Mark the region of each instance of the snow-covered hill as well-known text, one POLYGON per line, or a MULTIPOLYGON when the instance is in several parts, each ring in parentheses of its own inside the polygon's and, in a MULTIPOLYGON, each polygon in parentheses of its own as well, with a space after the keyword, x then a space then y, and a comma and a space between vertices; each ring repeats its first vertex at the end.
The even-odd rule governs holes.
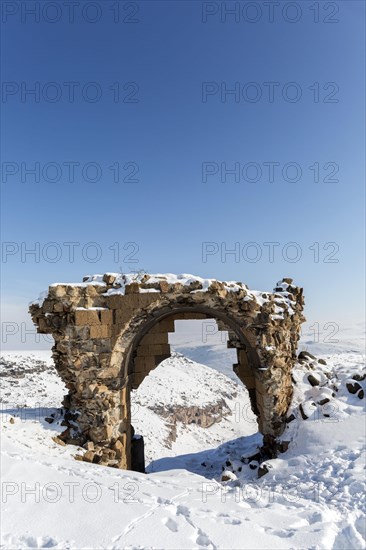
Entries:
POLYGON ((208 468, 210 477, 221 475, 221 464, 225 462, 227 449, 222 449, 220 454, 216 448, 229 440, 244 439, 251 444, 251 449, 255 449, 260 440, 257 434, 258 426, 250 406, 248 392, 240 383, 234 382, 224 375, 204 365, 196 363, 179 354, 174 354, 166 360, 146 378, 139 388, 132 395, 132 422, 137 434, 144 434, 147 463, 149 472, 183 468, 206 476, 208 468), (248 438, 242 437, 250 435, 254 437, 248 438))
POLYGON ((365 380, 362 373, 362 355, 346 353, 324 357, 326 364, 304 355, 294 372, 295 394, 283 440, 290 443, 287 451, 261 465, 264 476, 258 478, 259 465, 254 456, 261 441, 245 389, 234 381, 204 365, 195 363, 178 354, 167 360, 148 376, 133 396, 132 420, 137 433, 144 434, 149 474, 121 471, 74 460, 73 455, 84 452, 76 447, 57 445, 52 438, 62 430, 61 399, 66 390, 54 371, 47 351, 37 355, 6 353, 1 364, 2 408, 2 548, 108 548, 139 549, 144 548, 189 549, 193 548, 274 549, 360 549, 365 547, 365 380))

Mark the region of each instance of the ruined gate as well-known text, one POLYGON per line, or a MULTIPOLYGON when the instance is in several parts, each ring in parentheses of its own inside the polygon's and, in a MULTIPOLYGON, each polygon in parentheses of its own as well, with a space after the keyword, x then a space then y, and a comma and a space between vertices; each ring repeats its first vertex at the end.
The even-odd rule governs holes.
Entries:
POLYGON ((304 320, 302 312, 304 303, 302 289, 293 285, 291 279, 283 279, 272 292, 251 291, 242 283, 224 282, 187 275, 161 275, 137 274, 124 275, 108 273, 85 278, 80 284, 55 284, 50 286, 46 297, 30 305, 30 312, 39 332, 52 334, 54 338, 53 357, 56 369, 70 392, 64 399, 66 429, 61 436, 64 442, 83 446, 86 450, 84 460, 125 469, 131 468, 131 429, 130 390, 138 387, 146 375, 171 353, 167 335, 174 330, 174 320, 216 318, 220 329, 229 331, 228 345, 237 349, 238 362, 234 366, 235 372, 248 389, 252 408, 258 419, 259 428, 268 446, 274 445, 275 438, 281 434, 292 395, 291 371, 295 360, 301 324, 304 320))

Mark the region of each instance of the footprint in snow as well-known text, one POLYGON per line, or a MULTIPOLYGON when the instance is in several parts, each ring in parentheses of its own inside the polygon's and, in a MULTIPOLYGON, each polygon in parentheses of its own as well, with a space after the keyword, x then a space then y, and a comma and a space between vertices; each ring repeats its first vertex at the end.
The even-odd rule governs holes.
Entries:
POLYGON ((294 535, 296 532, 296 530, 292 529, 287 530, 283 529, 281 530, 277 530, 270 528, 266 528, 265 531, 273 535, 283 538, 288 538, 294 536, 294 535))
POLYGON ((238 518, 233 518, 228 514, 218 514, 216 517, 216 521, 217 519, 220 523, 232 525, 238 525, 242 523, 238 518))
POLYGON ((12 542, 15 542, 15 547, 27 549, 30 548, 64 548, 63 544, 51 537, 46 536, 42 536, 36 537, 32 535, 27 535, 20 536, 16 541, 15 536, 12 542))
POLYGON ((178 532, 178 525, 175 521, 170 518, 165 518, 162 520, 164 525, 172 532, 178 532))
POLYGON ((318 523, 323 521, 323 514, 320 512, 315 512, 313 513, 309 514, 311 515, 304 514, 304 518, 308 523, 310 525, 314 525, 312 524, 318 523))
POLYGON ((182 505, 178 505, 176 511, 176 515, 184 515, 185 517, 189 517, 190 515, 190 511, 187 507, 182 505))
POLYGON ((196 544, 197 544, 202 547, 202 546, 206 548, 214 548, 213 544, 207 536, 200 530, 198 530, 198 536, 196 540, 196 544))

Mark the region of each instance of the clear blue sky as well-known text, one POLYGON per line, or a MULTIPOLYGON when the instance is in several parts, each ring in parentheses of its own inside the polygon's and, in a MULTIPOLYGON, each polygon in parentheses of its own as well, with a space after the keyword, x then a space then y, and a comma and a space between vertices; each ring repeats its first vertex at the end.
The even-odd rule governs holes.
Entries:
MULTIPOLYGON (((245 282, 252 288, 272 289, 277 280, 288 275, 305 288, 309 319, 363 318, 364 240, 364 120, 365 6, 363 1, 314 2, 275 3, 272 23, 267 2, 238 2, 240 12, 225 15, 225 2, 120 2, 119 22, 114 22, 113 1, 80 2, 74 13, 74 22, 61 1, 59 10, 42 1, 39 22, 27 11, 35 2, 3 2, 2 47, 2 151, 3 239, 8 255, 2 256, 4 321, 27 319, 27 305, 54 281, 78 281, 87 273, 141 269, 153 272, 183 272, 245 282), (22 247, 33 248, 40 245, 39 263, 32 255, 21 256, 22 247), (39 182, 24 171, 37 163, 40 168, 39 182), (119 164, 121 179, 139 180, 114 182, 114 172, 108 167, 119 164), (222 172, 221 165, 242 170, 237 177, 222 172), (75 242, 75 261, 70 263, 67 242, 75 242), (138 263, 127 263, 134 247, 122 248, 133 241, 138 263), (299 181, 285 181, 296 177, 295 167, 284 167, 291 162, 302 169, 299 181), (202 245, 210 241, 212 253, 202 260, 202 245), (268 162, 276 163, 273 182, 268 179, 268 162), (239 246, 240 257, 219 254, 239 246), (74 182, 69 176, 69 162, 76 162, 74 182), (273 261, 269 261, 269 242, 276 242, 273 261), (299 262, 286 261, 282 255, 292 258, 301 251, 299 262), (40 86, 38 98, 25 90, 40 86), (88 162, 98 165, 99 181, 92 182, 96 169, 88 162), (219 95, 235 87, 240 94, 219 95), (74 100, 70 100, 70 81, 74 83, 74 100), (90 262, 96 252, 102 255, 99 262, 90 262), (116 259, 114 243, 119 243, 120 255, 116 259), (202 170, 217 172, 202 178, 202 170), (118 82, 121 101, 115 102, 118 82), (268 96, 273 81, 273 102, 268 96), (59 261, 46 261, 57 253, 59 261), (253 181, 259 165, 259 181, 253 181), (258 262, 250 261, 260 251, 258 262), (91 241, 99 245, 84 248, 91 241), (297 249, 286 245, 296 241, 297 249), (95 92, 102 96, 94 103, 95 92), (249 101, 258 93, 258 101, 249 101)), ((226 2, 227 9, 236 3, 226 2)))

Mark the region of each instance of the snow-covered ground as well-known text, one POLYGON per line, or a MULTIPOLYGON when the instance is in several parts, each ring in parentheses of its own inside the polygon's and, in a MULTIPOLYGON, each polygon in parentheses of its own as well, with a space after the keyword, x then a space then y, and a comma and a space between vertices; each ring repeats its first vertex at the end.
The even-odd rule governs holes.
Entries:
POLYGON ((242 385, 232 381, 224 375, 206 366, 194 362, 179 354, 175 354, 163 363, 147 377, 132 397, 132 422, 137 434, 143 434, 145 441, 145 453, 149 472, 161 471, 181 468, 210 477, 220 477, 222 464, 224 464, 230 445, 221 445, 231 439, 240 448, 239 442, 245 442, 245 449, 249 449, 253 452, 261 441, 255 416, 251 410, 248 393, 242 385))
MULTIPOLYGON (((52 367, 49 352, 5 352, 0 371, 2 391, 2 501, 1 540, 3 548, 32 548, 215 549, 361 549, 365 547, 365 410, 361 390, 365 391, 365 379, 357 382, 351 377, 362 378, 363 355, 359 353, 324 354, 325 365, 308 357, 296 367, 294 374, 294 397, 283 441, 290 441, 288 450, 275 459, 264 461, 268 474, 258 478, 258 462, 252 458, 261 442, 255 419, 250 410, 247 392, 241 385, 221 373, 178 354, 167 360, 148 376, 133 396, 132 419, 136 432, 144 435, 149 474, 122 471, 74 460, 73 455, 84 452, 76 447, 58 445, 52 439, 62 428, 61 399, 66 390, 52 367), (357 392, 351 395, 346 384, 357 392)), ((211 364, 219 344, 202 342, 199 361, 211 364)), ((222 371, 226 352, 222 352, 215 366, 222 371)))

